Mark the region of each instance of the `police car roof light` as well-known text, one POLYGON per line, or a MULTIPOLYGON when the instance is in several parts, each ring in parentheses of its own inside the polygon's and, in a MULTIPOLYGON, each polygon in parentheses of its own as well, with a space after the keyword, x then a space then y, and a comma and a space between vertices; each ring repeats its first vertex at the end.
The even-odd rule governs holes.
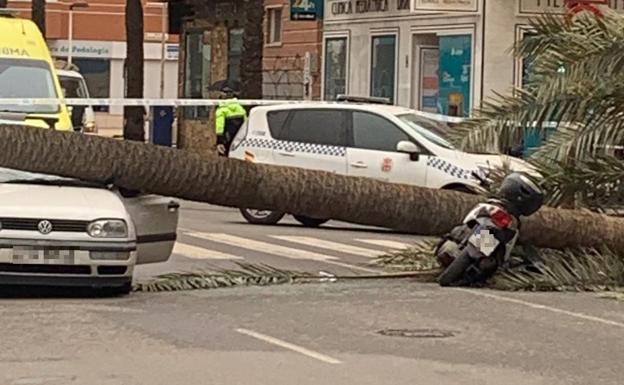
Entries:
POLYGON ((379 104, 392 105, 392 101, 388 98, 376 97, 372 97, 354 96, 339 94, 341 95, 337 95, 336 100, 338 102, 364 103, 373 104, 379 104))

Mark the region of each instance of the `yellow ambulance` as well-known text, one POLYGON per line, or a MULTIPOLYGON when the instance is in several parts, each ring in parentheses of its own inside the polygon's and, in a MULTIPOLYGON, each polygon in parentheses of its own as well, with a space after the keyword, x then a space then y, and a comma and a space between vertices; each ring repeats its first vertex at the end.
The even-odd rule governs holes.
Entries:
POLYGON ((72 131, 72 124, 68 109, 64 102, 62 90, 50 52, 44 38, 38 28, 32 21, 16 17, 14 13, 0 10, 0 99, 59 99, 49 104, 30 104, 0 103, 0 120, 20 120, 29 125, 46 128, 52 124, 57 131, 72 131))

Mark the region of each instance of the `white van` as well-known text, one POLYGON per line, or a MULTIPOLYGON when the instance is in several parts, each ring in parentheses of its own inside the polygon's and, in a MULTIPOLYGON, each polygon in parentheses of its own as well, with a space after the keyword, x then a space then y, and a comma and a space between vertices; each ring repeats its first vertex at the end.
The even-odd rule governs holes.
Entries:
MULTIPOLYGON (((74 98, 87 99, 91 97, 84 77, 77 71, 61 69, 57 69, 58 76, 65 98, 74 98)), ((95 112, 91 106, 67 106, 71 109, 77 108, 85 110, 80 121, 72 122, 75 131, 91 133, 97 133, 97 128, 95 118, 95 112)), ((80 114, 72 114, 72 118, 79 119, 80 114)))

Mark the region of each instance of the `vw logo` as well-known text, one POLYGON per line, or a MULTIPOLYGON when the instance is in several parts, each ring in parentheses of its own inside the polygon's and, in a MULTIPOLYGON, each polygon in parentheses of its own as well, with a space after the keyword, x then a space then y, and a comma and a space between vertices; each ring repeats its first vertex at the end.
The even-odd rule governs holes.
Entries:
POLYGON ((38 229, 40 233, 44 234, 48 234, 52 232, 53 228, 52 229, 52 224, 51 222, 47 220, 43 220, 38 223, 38 229))

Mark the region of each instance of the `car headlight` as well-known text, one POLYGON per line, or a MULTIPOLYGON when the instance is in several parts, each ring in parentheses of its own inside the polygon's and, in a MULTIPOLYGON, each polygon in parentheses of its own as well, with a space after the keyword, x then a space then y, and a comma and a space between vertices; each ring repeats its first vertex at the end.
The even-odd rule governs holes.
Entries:
POLYGON ((92 237, 97 238, 126 238, 128 235, 128 229, 125 221, 121 220, 98 220, 90 223, 87 229, 88 234, 92 237))

